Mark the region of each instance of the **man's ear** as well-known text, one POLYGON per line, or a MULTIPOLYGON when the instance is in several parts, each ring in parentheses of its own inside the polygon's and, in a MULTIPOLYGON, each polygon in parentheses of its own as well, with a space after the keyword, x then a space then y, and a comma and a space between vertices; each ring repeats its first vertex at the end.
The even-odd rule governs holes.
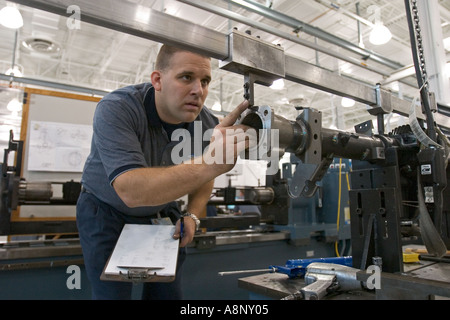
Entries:
POLYGON ((153 71, 151 75, 151 82, 156 91, 160 91, 161 89, 161 72, 159 71, 153 71))

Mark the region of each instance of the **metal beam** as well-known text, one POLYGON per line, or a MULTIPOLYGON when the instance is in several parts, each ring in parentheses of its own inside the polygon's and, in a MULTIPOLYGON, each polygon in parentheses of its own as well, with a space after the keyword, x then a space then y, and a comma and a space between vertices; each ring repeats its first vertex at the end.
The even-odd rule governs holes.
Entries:
POLYGON ((40 86, 62 90, 77 92, 92 95, 104 96, 110 92, 93 88, 84 87, 66 84, 55 82, 49 81, 30 78, 24 77, 17 77, 0 73, 0 80, 11 82, 40 86))
POLYGON ((290 41, 292 42, 311 49, 341 60, 383 76, 386 77, 390 75, 390 72, 385 72, 379 68, 373 67, 366 65, 367 66, 362 65, 361 60, 349 56, 312 42, 279 30, 276 28, 266 24, 256 21, 250 20, 246 17, 233 12, 199 0, 178 0, 178 1, 201 9, 249 26, 253 27, 257 29, 290 41))
POLYGON ((414 65, 408 65, 410 66, 405 66, 405 67, 395 71, 388 77, 387 78, 382 80, 382 85, 386 85, 396 81, 398 81, 407 77, 416 75, 415 74, 414 65))
POLYGON ((403 65, 397 62, 388 59, 380 55, 373 51, 358 46, 344 39, 338 37, 323 30, 313 26, 287 15, 271 9, 255 1, 249 0, 227 0, 230 2, 272 20, 290 27, 294 29, 294 31, 301 31, 343 48, 359 55, 364 58, 372 60, 394 69, 398 69, 403 67, 403 65))
MULTIPOLYGON (((77 4, 81 11, 81 20, 90 23, 158 42, 167 43, 185 48, 221 60, 226 60, 229 56, 230 49, 229 36, 209 29, 185 20, 128 2, 116 0, 102 1, 78 0, 77 4)), ((357 101, 370 106, 383 106, 383 110, 388 110, 404 115, 408 115, 412 102, 400 99, 383 89, 376 91, 375 87, 340 76, 335 73, 308 63, 293 57, 286 55, 285 60, 286 79, 341 96, 350 97, 357 101)), ((73 4, 73 0, 11 0, 17 3, 62 15, 67 16, 67 8, 73 4)), ((434 120, 443 127, 450 128, 450 118, 437 113, 434 120)), ((421 110, 415 110, 418 118, 424 119, 421 110)))
POLYGON ((228 55, 228 45, 226 36, 224 34, 152 9, 126 1, 113 0, 109 1, 69 0, 14 0, 11 1, 26 6, 50 12, 70 18, 72 13, 67 8, 75 4, 79 7, 81 15, 81 21, 133 35, 139 37, 162 43, 166 43, 182 47, 220 60, 225 59, 228 55))

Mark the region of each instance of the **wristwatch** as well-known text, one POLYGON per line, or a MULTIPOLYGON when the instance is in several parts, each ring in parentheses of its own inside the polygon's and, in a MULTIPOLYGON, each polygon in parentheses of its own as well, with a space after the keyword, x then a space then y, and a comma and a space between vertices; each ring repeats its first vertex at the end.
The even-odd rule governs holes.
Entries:
POLYGON ((182 217, 188 217, 192 218, 196 225, 196 231, 198 231, 200 225, 200 221, 195 214, 188 212, 181 214, 182 217))

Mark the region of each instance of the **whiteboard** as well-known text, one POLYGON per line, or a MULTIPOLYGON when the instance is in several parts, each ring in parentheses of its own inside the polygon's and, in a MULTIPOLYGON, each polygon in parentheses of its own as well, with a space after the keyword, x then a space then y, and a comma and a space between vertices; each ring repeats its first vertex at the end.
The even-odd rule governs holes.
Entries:
POLYGON ((92 126, 87 125, 53 122, 35 121, 31 121, 29 129, 30 133, 29 146, 28 170, 35 171, 77 172, 82 172, 84 164, 89 154, 92 135, 92 126))
MULTIPOLYGON (((41 170, 42 166, 33 162, 33 160, 36 156, 35 152, 30 152, 30 143, 33 124, 43 122, 48 129, 53 122, 59 127, 70 127, 74 125, 91 132, 94 113, 97 103, 96 101, 86 100, 84 96, 70 95, 72 97, 61 96, 60 93, 47 92, 37 93, 33 91, 28 95, 29 103, 28 117, 22 120, 26 120, 26 136, 24 148, 24 155, 22 171, 22 176, 28 181, 41 181, 64 182, 72 180, 79 182, 82 175, 82 171, 73 171, 41 170)), ((76 205, 66 206, 27 205, 20 208, 20 218, 27 218, 31 217, 42 218, 65 217, 72 218, 76 216, 76 205)), ((54 185, 54 197, 62 197, 62 190, 56 185, 54 185)))

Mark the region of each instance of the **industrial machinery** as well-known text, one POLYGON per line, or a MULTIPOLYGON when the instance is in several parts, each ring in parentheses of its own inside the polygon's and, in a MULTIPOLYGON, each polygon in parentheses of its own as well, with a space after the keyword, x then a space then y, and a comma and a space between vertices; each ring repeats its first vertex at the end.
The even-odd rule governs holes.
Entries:
MULTIPOLYGON (((259 206, 259 211, 257 216, 249 214, 233 217, 234 223, 242 222, 249 226, 264 224, 267 231, 276 232, 287 232, 289 236, 289 243, 296 246, 309 244, 311 237, 319 238, 327 243, 343 242, 342 251, 350 251, 350 227, 348 213, 348 174, 352 165, 348 159, 333 159, 330 166, 325 170, 324 176, 318 183, 318 188, 316 193, 308 197, 302 195, 294 198, 289 196, 288 187, 292 179, 292 171, 302 162, 292 154, 290 162, 281 164, 281 169, 274 175, 267 175, 265 185, 260 187, 239 187, 229 186, 215 190, 215 198, 208 203, 214 205, 259 206), (236 197, 238 193, 244 195, 240 198, 236 197)), ((212 221, 205 219, 204 223, 214 228, 220 225, 211 225, 212 221)))
MULTIPOLYGON (((305 279, 307 286, 293 295, 294 298, 322 297, 329 288, 340 281, 348 284, 347 277, 351 275, 353 288, 360 286, 355 273, 375 263, 386 273, 404 273, 402 246, 406 239, 411 239, 419 235, 429 254, 442 258, 450 247, 450 205, 447 188, 449 175, 448 160, 449 141, 434 120, 433 113, 437 109, 432 94, 429 94, 420 35, 420 29, 415 1, 412 5, 413 18, 409 1, 405 1, 410 30, 416 30, 418 41, 416 46, 414 31, 410 32, 413 54, 421 97, 422 110, 426 121, 419 122, 416 117, 416 105, 414 100, 409 111, 410 124, 388 133, 384 132, 384 114, 392 111, 391 105, 382 98, 379 86, 375 87, 377 103, 369 112, 377 117, 378 133, 372 133, 372 123, 368 122, 355 126, 355 134, 321 127, 321 112, 306 108, 294 122, 268 111, 269 106, 251 106, 238 122, 254 128, 260 132, 259 139, 275 130, 278 134, 278 141, 267 139, 259 143, 264 150, 255 154, 264 158, 268 151, 278 147, 280 153, 290 152, 302 160, 286 188, 287 193, 292 199, 302 195, 310 197, 315 193, 333 157, 353 159, 352 163, 350 199, 351 233, 353 264, 354 269, 349 270, 334 266, 318 264, 312 267, 314 276, 305 279)), ((251 79, 245 86, 246 92, 248 86, 253 86, 251 79)), ((448 283, 444 292, 448 295, 448 283)))
MULTIPOLYGON (((350 204, 350 224, 353 268, 364 270, 376 260, 383 272, 397 275, 404 271, 402 260, 402 243, 418 237, 434 257, 442 257, 450 246, 450 192, 447 186, 450 173, 447 165, 449 144, 444 132, 450 132, 450 119, 438 110, 424 78, 423 53, 412 32, 413 53, 422 102, 402 100, 377 84, 371 86, 353 81, 285 54, 283 48, 237 30, 225 35, 162 13, 150 10, 152 18, 145 24, 134 22, 135 7, 127 2, 114 1, 114 5, 93 4, 88 1, 78 1, 83 11, 83 21, 129 33, 138 36, 183 47, 219 59, 221 69, 244 75, 244 95, 251 105, 238 121, 257 130, 260 142, 255 153, 258 159, 268 160, 272 169, 281 155, 287 151, 297 158, 293 175, 278 176, 272 171, 265 188, 255 188, 249 191, 250 202, 261 205, 263 219, 280 230, 287 228, 295 239, 296 224, 290 210, 293 199, 312 198, 320 191, 320 184, 333 160, 337 158, 351 159, 349 200, 350 204), (331 93, 352 98, 369 106, 368 110, 377 120, 378 132, 373 132, 371 121, 356 125, 354 133, 322 127, 321 113, 311 108, 303 108, 301 114, 293 121, 274 113, 270 105, 255 105, 254 88, 256 84, 269 85, 279 77, 331 93), (385 133, 384 116, 390 112, 410 117, 410 124, 385 133), (167 30, 164 25, 177 26, 167 30)), ((71 2, 67 0, 15 0, 15 2, 63 15, 71 2)), ((354 278, 354 271, 336 270, 327 281, 332 284, 346 279, 347 274, 358 286, 360 280, 354 278)), ((319 267, 311 269, 310 280, 333 269, 329 266, 324 269, 319 267)), ((409 1, 405 0, 411 29, 413 29, 409 1)), ((387 277, 394 286, 404 280, 387 277)), ((203 7, 199 1, 187 1, 193 5, 203 7)), ((229 13, 229 19, 240 19, 237 15, 229 13)), ((221 10, 220 14, 225 15, 227 10, 221 10)), ((246 18, 242 17, 243 21, 250 23, 246 18)))
MULTIPOLYGON (((263 117, 259 107, 252 107, 242 119, 241 123, 248 124, 259 129, 290 131, 280 134, 280 145, 285 147, 285 151, 292 152, 303 161, 298 165, 290 183, 286 188, 288 194, 295 197, 301 195, 313 196, 318 187, 317 182, 321 180, 329 165, 334 157, 342 157, 357 160, 352 162, 350 201, 353 255, 357 267, 364 267, 373 256, 381 256, 387 272, 402 272, 401 235, 413 233, 418 220, 416 209, 407 204, 414 203, 421 205, 422 201, 420 195, 425 189, 417 187, 422 184, 429 194, 427 201, 428 210, 419 214, 427 214, 430 209, 440 237, 449 245, 449 227, 447 203, 443 201, 443 191, 447 183, 447 171, 445 163, 448 156, 442 148, 423 148, 411 130, 403 128, 391 133, 378 135, 363 133, 358 130, 354 134, 320 127, 320 113, 310 109, 305 110, 296 121, 290 121, 278 116, 273 121, 270 128, 264 127, 264 121, 254 121, 263 117)), ((438 256, 442 254, 442 245, 440 251, 434 251, 438 256)), ((422 235, 429 230, 422 230, 422 235)))
POLYGON ((4 157, 2 165, 1 163, 2 173, 0 180, 1 195, 0 214, 0 235, 37 234, 72 233, 77 233, 76 225, 75 221, 64 221, 60 220, 52 221, 12 221, 12 211, 17 209, 20 205, 75 205, 81 190, 81 184, 72 180, 68 182, 28 181, 21 177, 21 170, 23 151, 23 141, 15 140, 11 130, 8 146, 4 151, 4 157), (62 197, 54 197, 54 190, 58 185, 62 190, 62 197), (8 159, 11 152, 15 153, 14 165, 8 165, 8 159))

